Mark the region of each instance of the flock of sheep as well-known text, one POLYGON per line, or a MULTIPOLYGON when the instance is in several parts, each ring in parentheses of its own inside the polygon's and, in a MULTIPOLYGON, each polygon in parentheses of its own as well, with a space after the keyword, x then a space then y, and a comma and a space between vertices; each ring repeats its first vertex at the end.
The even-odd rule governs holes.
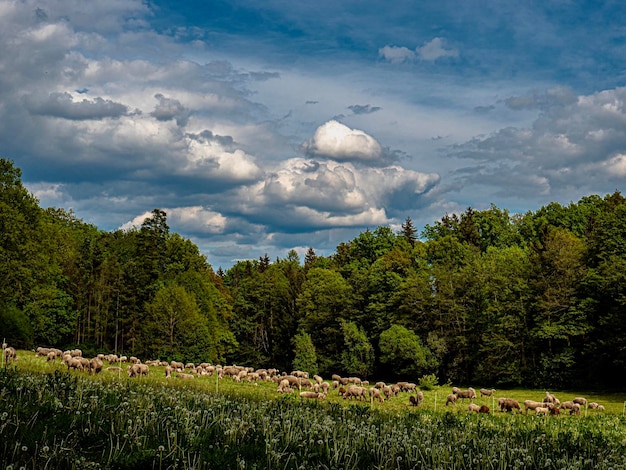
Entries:
MULTIPOLYGON (((601 411, 605 410, 604 406, 594 402, 588 403, 586 398, 582 397, 577 397, 570 401, 566 401, 562 402, 551 393, 546 391, 546 395, 542 402, 531 400, 526 400, 523 402, 524 412, 534 411, 536 415, 559 415, 562 410, 576 416, 580 415, 581 408, 585 407, 601 411)), ((468 411, 473 412, 478 412, 489 413, 490 411, 486 405, 478 406, 470 401, 477 398, 476 390, 470 387, 466 390, 461 390, 453 386, 452 393, 447 396, 446 402, 446 406, 450 404, 455 405, 458 399, 470 399, 468 411)), ((501 412, 522 412, 522 406, 517 400, 509 398, 498 398, 498 405, 501 412)), ((495 393, 495 389, 480 389, 480 393, 481 397, 490 397, 495 393)))
MULTIPOLYGON (((356 377, 342 377, 333 373, 330 383, 317 374, 311 379, 308 373, 303 371, 281 372, 276 369, 257 369, 235 365, 223 366, 219 365, 184 363, 175 361, 167 362, 155 360, 144 362, 135 357, 118 356, 114 354, 100 354, 90 359, 83 357, 80 349, 62 351, 58 349, 38 347, 36 351, 36 357, 45 357, 47 361, 60 360, 67 368, 97 374, 104 370, 122 372, 121 363, 127 363, 126 370, 129 377, 149 376, 150 366, 159 366, 164 367, 166 378, 193 379, 197 376, 212 376, 217 373, 218 378, 228 377, 237 382, 245 381, 249 382, 272 381, 277 384, 277 393, 293 393, 297 391, 303 399, 324 399, 333 388, 344 400, 381 401, 404 392, 408 394, 409 406, 420 406, 424 399, 423 392, 417 390, 416 384, 408 382, 398 382, 394 384, 379 382, 370 387, 368 382, 356 377), (104 368, 105 361, 109 363, 109 367, 104 368)), ((509 398, 499 398, 497 402, 501 412, 523 412, 533 411, 537 415, 558 415, 563 411, 573 415, 579 415, 582 408, 594 409, 600 411, 604 411, 604 406, 594 402, 588 403, 584 397, 577 397, 570 401, 561 402, 552 394, 547 391, 543 401, 525 400, 521 405, 517 400, 509 398)), ((470 386, 466 391, 453 386, 452 391, 446 398, 445 406, 456 405, 459 400, 469 400, 468 412, 491 413, 490 408, 486 405, 478 405, 472 402, 477 398, 476 390, 470 386)), ((7 365, 17 361, 16 349, 3 343, 4 361, 7 365)), ((496 389, 479 389, 480 397, 492 397, 496 389)))

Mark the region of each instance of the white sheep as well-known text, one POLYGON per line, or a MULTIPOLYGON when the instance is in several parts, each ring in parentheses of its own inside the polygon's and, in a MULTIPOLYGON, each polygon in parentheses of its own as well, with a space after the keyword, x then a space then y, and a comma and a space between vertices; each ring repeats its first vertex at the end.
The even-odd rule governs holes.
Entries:
POLYGON ((544 406, 544 403, 531 400, 525 400, 524 403, 525 412, 527 415, 529 410, 532 410, 536 412, 536 409, 544 406))
POLYGON ((134 377, 147 376, 149 373, 149 368, 150 367, 145 364, 132 364, 127 367, 128 376, 130 377, 134 377))
POLYGON ((456 405, 456 402, 458 398, 457 394, 453 393, 452 393, 448 395, 446 401, 446 406, 449 404, 456 405))
POLYGON ((472 403, 470 403, 470 405, 468 407, 468 411, 470 412, 474 412, 478 413, 480 410, 480 406, 476 404, 472 403))
POLYGON ((586 406, 587 405, 587 401, 586 398, 581 397, 577 397, 572 400, 573 402, 578 404, 582 407, 586 406))
POLYGON ((480 391, 480 396, 483 397, 490 397, 497 391, 494 389, 487 389, 481 388, 480 391))
POLYGON ((377 399, 380 403, 384 402, 384 398, 380 390, 380 389, 374 387, 369 389, 370 401, 371 402, 372 402, 377 399))

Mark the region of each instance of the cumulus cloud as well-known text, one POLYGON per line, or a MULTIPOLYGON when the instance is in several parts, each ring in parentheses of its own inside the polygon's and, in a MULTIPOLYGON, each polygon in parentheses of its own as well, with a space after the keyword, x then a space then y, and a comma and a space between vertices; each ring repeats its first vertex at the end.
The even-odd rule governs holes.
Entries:
POLYGON ((160 121, 176 120, 178 126, 186 126, 190 112, 178 100, 165 97, 163 94, 159 93, 153 96, 159 101, 154 110, 149 114, 160 121))
POLYGON ((246 202, 241 209, 250 214, 260 213, 259 218, 281 227, 287 227, 291 230, 307 230, 313 227, 343 227, 363 225, 378 225, 387 223, 397 215, 395 211, 418 207, 421 198, 440 182, 439 175, 432 173, 422 173, 397 166, 378 168, 368 168, 358 167, 349 162, 339 162, 331 160, 320 161, 311 159, 293 158, 284 162, 274 172, 268 172, 265 180, 243 190, 238 200, 246 202))
MULTIPOLYGON (((214 234, 220 234, 224 232, 227 224, 227 218, 217 212, 205 208, 201 206, 191 206, 187 207, 161 208, 167 215, 169 227, 176 227, 176 231, 182 231, 189 233, 209 235, 214 234)), ((120 230, 127 230, 140 227, 146 218, 150 218, 152 214, 149 210, 120 225, 120 230)))
POLYGON ((400 63, 414 60, 415 56, 416 56, 415 52, 403 46, 393 46, 387 45, 379 49, 379 57, 380 57, 392 63, 400 63))
POLYGON ((567 197, 574 187, 577 193, 586 192, 599 193, 606 185, 607 179, 615 181, 617 186, 626 174, 626 88, 621 87, 588 95, 572 97, 570 90, 560 88, 530 95, 523 100, 517 98, 512 101, 517 108, 541 107, 543 111, 530 128, 505 128, 485 137, 478 137, 464 144, 450 148, 449 155, 479 162, 475 172, 456 176, 461 180, 471 183, 473 178, 480 177, 498 189, 498 195, 513 191, 512 181, 516 178, 520 195, 543 194, 552 198, 567 197), (523 182, 520 175, 525 175, 523 182))
POLYGON ((120 103, 98 97, 91 100, 85 99, 78 101, 74 101, 73 97, 70 93, 64 92, 54 92, 44 97, 32 95, 27 95, 24 100, 27 108, 33 114, 45 116, 56 117, 71 120, 98 120, 108 118, 117 118, 128 113, 128 107, 120 103))
POLYGON ((416 50, 417 57, 422 60, 429 61, 435 61, 441 58, 448 57, 455 58, 459 56, 458 50, 451 48, 447 48, 445 39, 439 37, 435 37, 430 41, 419 47, 416 50))
POLYGON ((361 130, 353 129, 335 120, 331 120, 318 127, 312 139, 304 144, 305 153, 310 156, 327 158, 338 161, 366 162, 375 164, 383 161, 386 157, 383 148, 378 141, 361 130))
POLYGON ((445 57, 455 58, 459 58, 459 51, 453 47, 448 47, 445 38, 437 37, 412 50, 404 46, 397 46, 387 45, 379 49, 379 57, 396 64, 405 62, 409 62, 417 60, 433 62, 445 57))

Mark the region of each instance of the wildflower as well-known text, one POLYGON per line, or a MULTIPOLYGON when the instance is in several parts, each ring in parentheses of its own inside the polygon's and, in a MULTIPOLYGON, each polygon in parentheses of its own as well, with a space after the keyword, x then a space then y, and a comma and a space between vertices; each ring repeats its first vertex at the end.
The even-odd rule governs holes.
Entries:
POLYGON ((21 449, 23 452, 27 452, 28 451, 28 447, 26 446, 22 446, 21 449))

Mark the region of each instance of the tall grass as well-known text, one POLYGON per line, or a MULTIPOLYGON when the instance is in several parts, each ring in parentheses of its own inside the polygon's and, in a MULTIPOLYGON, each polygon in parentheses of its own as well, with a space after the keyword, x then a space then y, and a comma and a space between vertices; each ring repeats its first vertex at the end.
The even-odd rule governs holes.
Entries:
POLYGON ((122 376, 115 380, 97 379, 57 370, 51 373, 8 369, 0 371, 0 468, 57 469, 240 469, 249 468, 308 469, 414 469, 602 469, 626 467, 626 420, 619 414, 553 418, 505 414, 481 415, 449 410, 409 409, 390 410, 362 404, 344 406, 336 402, 304 401, 293 395, 265 398, 263 393, 245 395, 215 390, 192 382, 156 380, 131 380, 122 376))

